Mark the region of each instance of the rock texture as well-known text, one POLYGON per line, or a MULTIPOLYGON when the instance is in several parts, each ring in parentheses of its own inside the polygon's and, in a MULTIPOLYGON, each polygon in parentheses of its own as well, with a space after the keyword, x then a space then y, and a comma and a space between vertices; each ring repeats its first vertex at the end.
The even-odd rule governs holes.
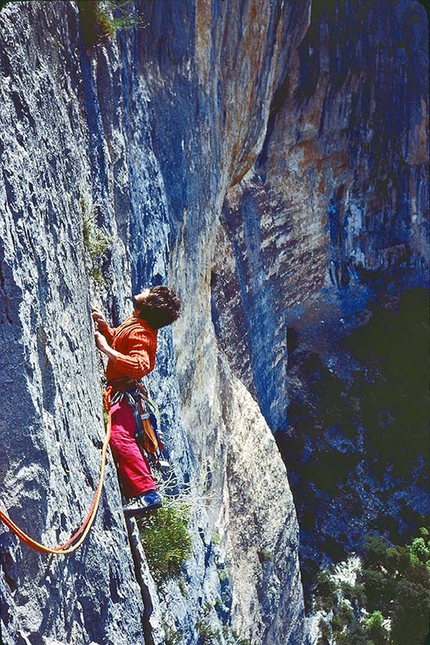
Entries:
MULTIPOLYGON (((1 422, 2 450, 2 509, 33 537, 52 546, 63 543, 81 523, 90 506, 99 471, 101 441, 103 437, 100 367, 94 350, 90 317, 91 292, 83 240, 83 201, 101 196, 103 186, 91 177, 102 169, 92 163, 91 135, 86 119, 76 11, 71 6, 46 9, 41 5, 9 5, 1 14, 1 96, 2 114, 0 195, 2 204, 1 229, 1 384, 6 403, 1 422)), ((114 466, 109 458, 103 498, 95 529, 83 548, 70 557, 47 558, 17 547, 15 538, 9 541, 15 552, 13 573, 3 579, 5 597, 2 602, 3 634, 4 643, 143 643, 141 619, 143 609, 122 516, 114 466)))
POLYGON ((239 180, 256 159, 263 143, 272 97, 283 70, 307 28, 308 6, 302 3, 218 2, 179 3, 174 1, 136 4, 143 26, 90 49, 83 37, 75 2, 9 2, 0 13, 1 125, 1 378, 6 404, 2 420, 2 509, 34 537, 53 546, 67 538, 86 514, 97 479, 103 430, 101 399, 101 364, 93 345, 90 307, 95 301, 115 324, 131 311, 130 294, 147 285, 170 281, 182 296, 185 312, 174 329, 161 333, 158 367, 148 383, 168 421, 164 429, 170 458, 179 482, 190 482, 196 509, 192 517, 194 557, 185 567, 182 586, 172 580, 155 591, 133 526, 128 540, 114 468, 109 457, 104 492, 96 523, 84 547, 68 558, 46 558, 29 551, 2 529, 2 637, 5 643, 107 644, 168 642, 180 630, 182 643, 201 643, 203 629, 211 630, 222 644, 244 637, 261 644, 301 643, 303 632, 303 603, 298 566, 298 527, 284 467, 270 431, 246 390, 232 375, 217 347, 211 316, 210 280, 218 218, 227 188, 239 180), (215 528, 222 537, 216 547, 211 533, 215 528))
POLYGON ((400 284, 425 284, 429 253, 425 245, 427 72, 425 15, 417 2, 319 3, 259 0, 139 1, 132 5, 141 26, 90 45, 86 18, 93 2, 9 2, 0 12, 0 299, 0 381, 6 400, 1 421, 1 508, 36 538, 53 545, 66 539, 85 517, 97 479, 103 430, 101 399, 102 366, 93 344, 90 308, 96 302, 115 325, 131 311, 130 294, 150 284, 171 283, 183 300, 183 315, 173 328, 161 332, 157 369, 147 382, 165 418, 165 439, 179 487, 191 489, 193 556, 185 565, 181 579, 153 583, 134 523, 125 526, 113 462, 108 458, 106 483, 96 524, 83 548, 69 558, 46 558, 29 551, 2 527, 2 638, 7 645, 75 645, 164 644, 199 645, 209 636, 224 645, 247 639, 254 645, 301 645, 304 637, 304 606, 298 562, 298 526, 286 472, 271 432, 288 429, 288 354, 292 324, 301 315, 316 316, 312 295, 341 315, 359 309, 382 278, 400 278, 400 284))
POLYGON ((329 308, 319 309, 320 318, 304 327, 297 327, 290 333, 288 383, 290 399, 288 432, 276 435, 287 465, 301 528, 301 560, 304 581, 308 592, 318 570, 348 558, 350 553, 361 553, 367 535, 381 535, 394 545, 407 543, 430 514, 428 494, 429 452, 428 416, 429 342, 428 293, 423 288, 404 291, 397 304, 376 302, 360 313, 365 315, 358 329, 329 317, 329 308))
POLYGON ((419 2, 341 2, 313 3, 310 25, 273 97, 266 136, 260 155, 241 181, 228 191, 222 214, 212 275, 213 317, 218 339, 234 372, 257 398, 265 417, 276 436, 289 470, 301 526, 302 560, 308 574, 361 548, 367 531, 378 531, 394 541, 402 540, 427 513, 428 427, 419 402, 426 399, 429 365, 421 357, 428 355, 425 333, 428 316, 428 296, 418 291, 401 298, 403 290, 429 286, 428 223, 428 36, 425 8, 419 2), (355 328, 367 326, 365 330, 354 335, 355 328), (378 312, 376 302, 386 307, 378 312))
POLYGON ((220 340, 241 379, 254 384, 262 410, 273 431, 286 427, 288 396, 285 385, 287 327, 309 306, 309 298, 324 293, 324 299, 339 311, 338 319, 354 309, 354 299, 361 300, 375 286, 384 292, 395 277, 404 285, 428 284, 429 258, 426 239, 428 227, 428 34, 425 8, 418 2, 388 3, 382 0, 369 4, 344 0, 331 3, 314 2, 309 29, 286 69, 272 101, 266 137, 258 159, 240 183, 228 191, 220 230, 213 274, 215 307, 214 315, 220 340), (233 293, 235 305, 232 311, 224 311, 233 293), (237 360, 237 339, 241 344, 237 360))

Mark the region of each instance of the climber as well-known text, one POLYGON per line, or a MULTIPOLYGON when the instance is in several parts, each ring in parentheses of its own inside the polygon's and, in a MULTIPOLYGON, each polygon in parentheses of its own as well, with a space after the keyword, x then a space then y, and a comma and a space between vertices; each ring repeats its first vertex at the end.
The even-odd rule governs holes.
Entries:
MULTIPOLYGON (((107 381, 112 387, 112 392, 121 391, 130 383, 136 382, 153 370, 155 363, 158 329, 170 324, 178 318, 180 312, 181 304, 174 291, 165 286, 157 286, 144 290, 133 298, 135 308, 131 317, 127 318, 118 328, 111 328, 100 311, 94 307, 92 314, 96 326, 95 341, 98 349, 108 357, 106 372, 107 381)), ((110 408, 111 422, 111 435, 110 444, 124 496, 130 500, 122 507, 126 516, 144 514, 147 510, 161 508, 162 501, 152 477, 147 459, 143 455, 135 439, 136 425, 134 413, 125 396, 110 408)))

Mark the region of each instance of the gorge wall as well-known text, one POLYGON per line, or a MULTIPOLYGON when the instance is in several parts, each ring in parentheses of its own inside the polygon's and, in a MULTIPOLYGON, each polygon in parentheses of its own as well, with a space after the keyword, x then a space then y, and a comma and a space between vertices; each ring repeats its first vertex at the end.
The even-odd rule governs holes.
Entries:
MULTIPOLYGON (((285 426, 288 395, 285 386, 285 342, 288 325, 295 325, 311 297, 322 293, 341 317, 374 286, 383 290, 396 278, 405 286, 428 284, 429 251, 426 239, 428 227, 428 84, 427 26, 425 9, 419 2, 399 2, 394 5, 381 2, 320 2, 313 5, 310 27, 290 62, 273 97, 265 140, 257 160, 242 181, 228 191, 218 238, 219 265, 214 265, 215 320, 223 346, 229 347, 228 338, 223 338, 223 329, 240 328, 237 338, 244 338, 247 345, 236 362, 239 376, 255 384, 264 415, 275 432, 285 426), (223 294, 236 294, 236 310, 226 307, 223 294), (225 260, 226 256, 234 259, 234 271, 225 260), (243 352, 252 357, 249 365, 242 359, 243 352)), ((232 343, 231 363, 237 359, 236 343, 232 343)))
POLYGON ((98 476, 103 426, 101 399, 102 365, 93 344, 90 306, 96 302, 115 325, 131 311, 131 294, 150 284, 171 283, 183 300, 183 314, 173 328, 162 333, 156 369, 148 384, 163 414, 165 439, 179 488, 190 489, 192 504, 193 557, 186 563, 180 581, 170 580, 156 586, 149 574, 134 522, 130 522, 131 553, 114 466, 108 458, 105 487, 96 524, 84 546, 72 556, 47 558, 29 551, 2 527, 2 638, 7 645, 172 643, 199 645, 209 633, 220 645, 247 641, 255 645, 299 645, 304 641, 305 617, 298 557, 298 523, 286 471, 272 433, 289 433, 288 408, 292 394, 288 364, 293 328, 312 329, 322 310, 340 329, 344 318, 352 328, 380 279, 396 280, 396 289, 427 283, 426 211, 427 38, 424 9, 418 2, 326 3, 286 2, 219 0, 188 2, 159 0, 134 3, 142 25, 93 46, 84 37, 81 2, 10 2, 0 12, 0 153, 1 381, 5 404, 1 421, 1 509, 36 538, 53 545, 67 539, 86 514, 98 476), (100 233, 104 250, 95 255, 90 243, 100 233))
POLYGON ((2 528, 2 637, 5 643, 160 643, 181 635, 181 643, 198 643, 211 632, 223 643, 246 639, 263 643, 302 642, 303 604, 298 563, 298 528, 284 467, 271 433, 256 405, 218 351, 211 320, 210 278, 218 215, 227 188, 257 155, 265 129, 271 97, 290 47, 297 45, 306 28, 308 7, 264 5, 266 21, 259 23, 260 2, 242 4, 157 2, 138 5, 143 28, 117 34, 117 38, 92 47, 83 39, 78 6, 72 2, 21 2, 7 4, 0 13, 1 53, 1 189, 2 386, 7 403, 2 420, 2 509, 32 536, 51 545, 65 541, 86 515, 98 475, 102 435, 101 366, 93 343, 90 306, 96 302, 115 324, 131 311, 130 295, 147 285, 169 281, 183 299, 183 316, 173 329, 161 334, 157 369, 148 383, 167 421, 164 431, 170 459, 179 483, 191 488, 194 557, 185 566, 181 581, 167 581, 156 593, 131 522, 134 561, 131 556, 114 467, 109 458, 103 497, 96 524, 84 546, 70 557, 47 558, 30 551, 2 528), (272 554, 261 562, 260 551, 272 554), (250 47, 258 34, 260 46, 250 47), (100 241, 104 252, 93 249, 100 241))
POLYGON ((299 516, 302 565, 307 584, 320 569, 360 551, 368 533, 381 534, 394 544, 403 543, 428 515, 428 376, 428 267, 428 29, 425 9, 419 2, 344 2, 313 2, 310 25, 274 95, 264 144, 251 170, 227 193, 218 233, 216 257, 212 274, 213 316, 218 338, 234 372, 255 395, 284 455, 299 516))

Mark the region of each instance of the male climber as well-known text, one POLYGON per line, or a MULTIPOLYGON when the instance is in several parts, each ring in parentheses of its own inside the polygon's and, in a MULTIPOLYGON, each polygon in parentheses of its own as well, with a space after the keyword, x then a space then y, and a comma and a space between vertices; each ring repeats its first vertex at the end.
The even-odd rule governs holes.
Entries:
MULTIPOLYGON (((128 318, 116 329, 111 328, 100 311, 93 309, 92 315, 96 325, 95 339, 98 349, 108 357, 106 377, 114 392, 140 379, 153 370, 155 363, 158 329, 170 324, 178 318, 180 312, 181 304, 174 291, 165 286, 158 286, 144 290, 133 298, 135 308, 132 316, 128 318)), ((133 411, 126 396, 111 406, 111 436, 110 443, 124 496, 130 499, 123 509, 126 515, 140 515, 151 509, 161 508, 162 502, 151 474, 148 462, 135 441, 136 423, 133 411)))

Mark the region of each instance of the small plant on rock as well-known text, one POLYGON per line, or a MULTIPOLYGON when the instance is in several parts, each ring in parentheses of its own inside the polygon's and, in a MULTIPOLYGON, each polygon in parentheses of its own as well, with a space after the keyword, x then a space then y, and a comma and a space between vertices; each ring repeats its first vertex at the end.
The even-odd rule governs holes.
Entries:
POLYGON ((200 636, 202 645, 219 645, 220 634, 219 630, 213 629, 210 625, 199 619, 196 625, 196 629, 200 636))
POLYGON ((97 4, 96 18, 100 26, 101 32, 108 38, 114 37, 117 31, 130 29, 134 27, 143 27, 141 18, 134 16, 129 10, 133 5, 133 0, 103 0, 97 4))
POLYGON ((264 549, 259 550, 257 554, 259 559, 260 563, 268 562, 273 560, 273 552, 272 552, 267 549, 263 548, 264 549))
POLYGON ((113 238, 107 235, 106 232, 97 225, 95 209, 93 205, 88 205, 84 198, 81 198, 81 205, 84 247, 86 252, 88 272, 95 285, 100 286, 104 285, 105 281, 103 276, 102 265, 106 258, 106 253, 113 242, 113 238))
POLYGON ((85 41, 90 48, 109 39, 114 37, 119 30, 127 30, 136 27, 141 28, 145 26, 142 21, 141 17, 137 17, 133 12, 134 5, 133 0, 77 0, 79 10, 81 27, 85 41))
POLYGON ((182 633, 169 625, 163 620, 163 627, 165 635, 165 645, 179 645, 182 638, 182 633))
POLYGON ((184 564, 192 555, 192 538, 188 528, 190 516, 190 507, 186 504, 181 502, 162 507, 157 513, 139 520, 140 535, 151 572, 156 580, 160 582, 164 579, 178 577, 184 564))

